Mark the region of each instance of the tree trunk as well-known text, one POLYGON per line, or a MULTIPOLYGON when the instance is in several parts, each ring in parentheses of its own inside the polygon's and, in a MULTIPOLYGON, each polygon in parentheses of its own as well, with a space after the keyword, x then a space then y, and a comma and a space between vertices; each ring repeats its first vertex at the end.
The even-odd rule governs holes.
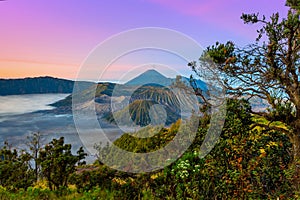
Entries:
POLYGON ((292 145, 293 162, 292 163, 295 170, 294 180, 293 180, 295 188, 297 192, 300 192, 300 119, 297 119, 295 122, 291 139, 292 145))

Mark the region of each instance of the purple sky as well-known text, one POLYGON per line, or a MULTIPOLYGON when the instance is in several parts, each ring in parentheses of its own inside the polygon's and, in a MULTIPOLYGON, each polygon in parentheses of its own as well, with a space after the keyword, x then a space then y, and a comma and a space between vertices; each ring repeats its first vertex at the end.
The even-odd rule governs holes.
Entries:
MULTIPOLYGON (((279 11, 284 16, 287 11, 284 0, 229 0, 225 1, 209 0, 124 0, 74 0, 70 1, 64 0, 8 0, 0 2, 0 77, 9 78, 46 75, 72 79, 75 79, 82 62, 97 45, 109 37, 120 32, 135 28, 148 27, 159 27, 173 29, 191 37, 204 47, 212 44, 217 41, 224 42, 230 39, 241 46, 252 42, 256 39, 256 26, 244 25, 240 18, 242 12, 249 13, 258 12, 267 16, 279 11)), ((118 63, 114 69, 114 73, 124 74, 130 63, 118 63)), ((111 74, 106 79, 114 80, 118 77, 111 74)), ((93 79, 87 73, 85 79, 93 79)))

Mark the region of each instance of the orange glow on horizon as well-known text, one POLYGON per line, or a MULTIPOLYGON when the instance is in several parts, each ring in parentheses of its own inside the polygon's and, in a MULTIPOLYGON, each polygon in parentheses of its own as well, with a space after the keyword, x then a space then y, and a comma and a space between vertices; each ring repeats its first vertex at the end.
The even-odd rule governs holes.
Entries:
POLYGON ((47 76, 51 76, 61 78, 73 79, 76 78, 77 72, 79 68, 80 67, 75 65, 59 64, 47 63, 31 61, 9 60, 0 60, 0 78, 19 78, 32 77, 47 76))

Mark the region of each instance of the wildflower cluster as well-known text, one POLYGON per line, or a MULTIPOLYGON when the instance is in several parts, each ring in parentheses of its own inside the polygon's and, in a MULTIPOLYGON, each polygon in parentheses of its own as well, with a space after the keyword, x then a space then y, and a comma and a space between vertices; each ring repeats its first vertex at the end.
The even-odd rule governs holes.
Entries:
POLYGON ((174 167, 171 171, 171 173, 177 177, 178 179, 178 177, 182 179, 188 178, 189 177, 189 173, 188 169, 189 171, 191 164, 190 166, 189 160, 181 160, 177 165, 175 169, 174 167), (176 172, 177 170, 177 174, 176 172))

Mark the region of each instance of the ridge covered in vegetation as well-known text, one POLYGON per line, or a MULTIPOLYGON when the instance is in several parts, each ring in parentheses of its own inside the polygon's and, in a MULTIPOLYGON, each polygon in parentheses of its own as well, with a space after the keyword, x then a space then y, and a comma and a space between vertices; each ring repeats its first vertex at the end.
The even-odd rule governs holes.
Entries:
MULTIPOLYGON (((0 151, 1 160, 0 165, 0 180, 2 187, 0 191, 1 199, 9 199, 13 196, 22 199, 33 199, 44 198, 51 199, 68 198, 89 199, 93 198, 108 199, 137 199, 141 198, 148 199, 209 199, 213 198, 222 199, 257 199, 278 198, 282 199, 291 198, 296 198, 295 190, 290 184, 293 177, 293 169, 289 167, 291 160, 290 152, 291 144, 288 137, 282 132, 264 129, 257 130, 252 127, 255 122, 253 117, 249 111, 250 105, 245 101, 228 100, 226 122, 219 141, 210 154, 203 158, 199 158, 199 150, 209 126, 209 118, 204 117, 200 121, 200 125, 194 142, 186 152, 176 161, 164 169, 144 174, 132 174, 113 170, 106 166, 99 160, 91 165, 85 165, 81 161, 85 155, 81 148, 76 155, 70 154, 71 145, 65 145, 62 138, 58 140, 54 140, 42 148, 37 159, 38 167, 38 179, 35 178, 35 171, 29 167, 30 160, 34 158, 34 151, 20 154, 6 146, 0 151), (57 174, 60 170, 63 174, 57 174)), ((147 127, 136 133, 140 135, 146 134, 157 133, 151 137, 145 138, 138 138, 133 135, 125 134, 113 143, 124 150, 138 153, 154 151, 163 147, 175 136, 181 123, 178 121, 168 128, 158 127, 147 127)), ((108 147, 98 148, 100 154, 106 152, 108 147)))

